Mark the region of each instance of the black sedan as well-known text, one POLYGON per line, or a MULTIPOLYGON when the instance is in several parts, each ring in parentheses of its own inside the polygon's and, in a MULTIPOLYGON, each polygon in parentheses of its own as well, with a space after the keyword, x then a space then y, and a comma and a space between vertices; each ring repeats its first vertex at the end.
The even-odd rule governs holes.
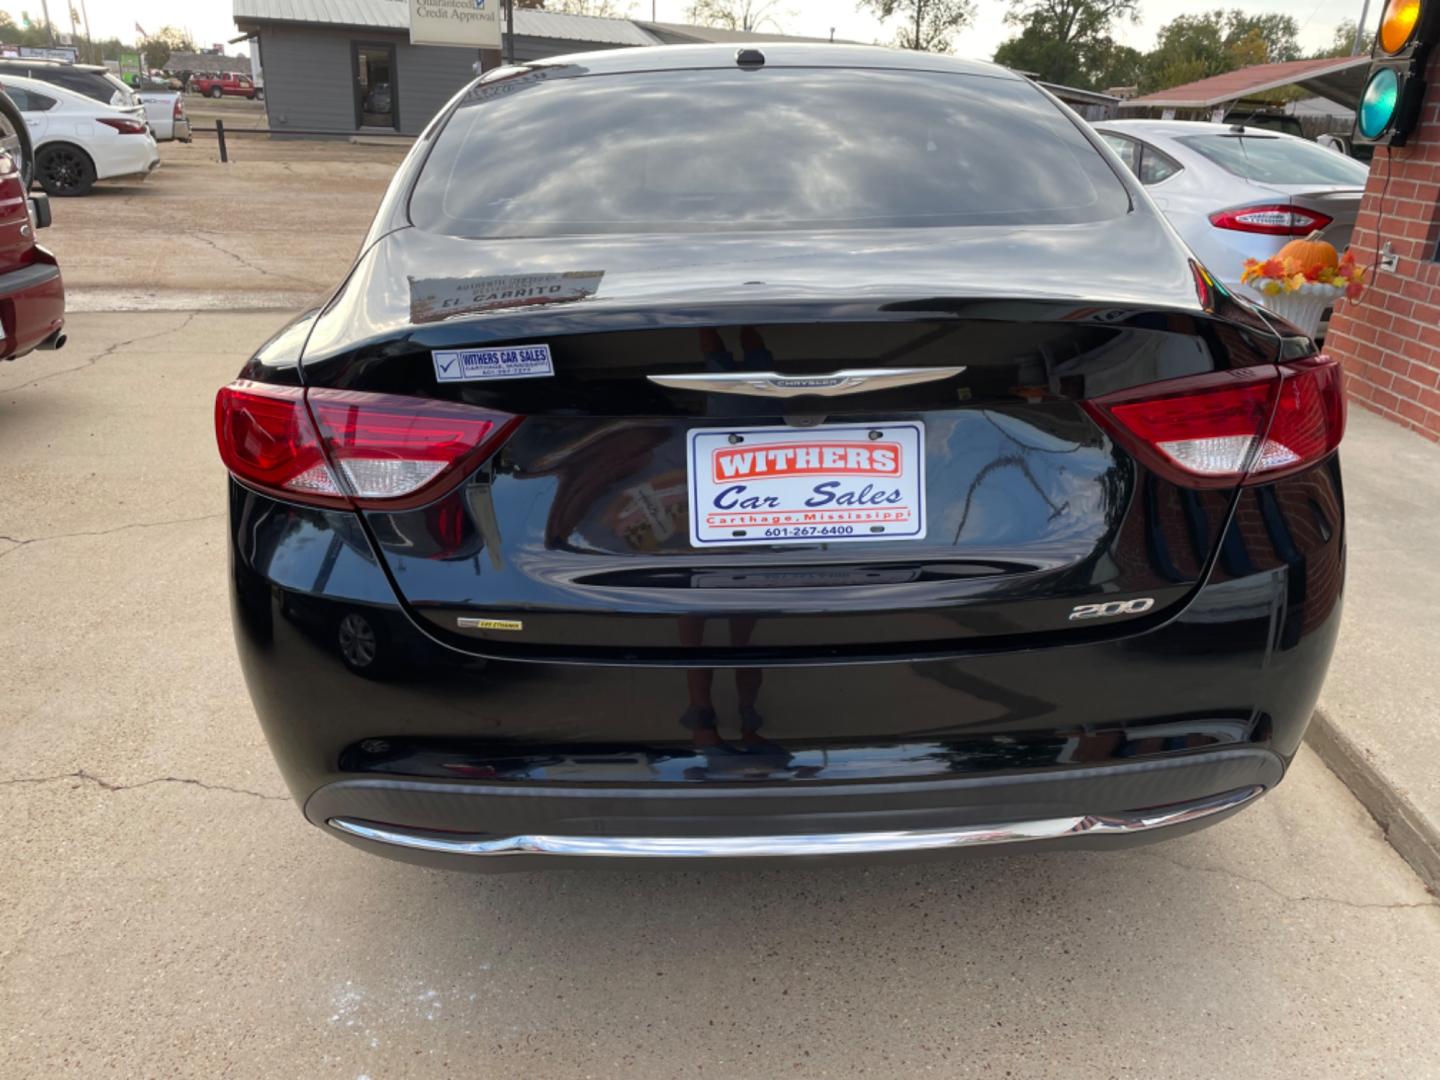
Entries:
POLYGON ((277 333, 216 400, 219 449, 230 474, 230 579, 238 650, 259 717, 293 795, 313 824, 364 849, 427 864, 470 868, 900 854, 991 845, 1105 847, 1181 833, 1230 815, 1279 783, 1300 743, 1337 635, 1344 562, 1344 518, 1337 452, 1345 411, 1338 368, 1292 327, 1234 298, 1193 258, 1118 159, 1086 125, 1031 81, 987 65, 877 48, 771 45, 613 50, 490 71, 437 116, 398 171, 352 270, 327 303, 277 333))

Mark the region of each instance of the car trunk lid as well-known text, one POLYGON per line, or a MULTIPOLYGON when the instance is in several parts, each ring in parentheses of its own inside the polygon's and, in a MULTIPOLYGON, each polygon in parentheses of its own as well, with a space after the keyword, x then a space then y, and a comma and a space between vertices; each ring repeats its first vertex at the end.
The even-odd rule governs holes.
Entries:
MULTIPOLYGON (((365 513, 372 538, 400 594, 425 628, 462 648, 507 655, 715 663, 985 647, 1091 636, 1166 617, 1202 580, 1233 498, 1232 489, 1186 490, 1141 467, 1085 413, 1084 399, 1148 383, 1273 362, 1275 345, 1264 329, 1213 318, 1198 298, 1195 271, 1155 218, 1136 213, 1108 226, 882 231, 810 236, 579 238, 558 256, 553 242, 473 242, 403 231, 379 242, 319 321, 304 355, 308 385, 445 398, 525 417, 502 448, 459 489, 423 508, 365 513), (697 543, 698 500, 754 479, 748 447, 838 447, 842 463, 871 446, 896 446, 918 459, 900 501, 924 522, 895 539, 850 516, 863 535, 765 535, 766 517, 734 519, 752 534, 697 543), (510 347, 544 348, 552 372, 538 378, 443 380, 437 357, 510 347), (857 371, 881 378, 837 396, 715 390, 715 376, 806 381, 805 390, 857 371), (724 450, 737 471, 706 488, 694 476, 724 450), (1130 274, 1113 255, 1128 246, 1136 261, 1130 274)), ((862 500, 895 490, 894 475, 835 475, 811 478, 862 500)), ((758 514, 774 506, 741 504, 749 488, 719 509, 758 514)))

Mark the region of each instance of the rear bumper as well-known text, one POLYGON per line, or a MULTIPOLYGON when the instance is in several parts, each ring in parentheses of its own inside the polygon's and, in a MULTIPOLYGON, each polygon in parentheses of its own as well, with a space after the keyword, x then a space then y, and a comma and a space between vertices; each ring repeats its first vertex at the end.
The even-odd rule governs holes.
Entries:
POLYGON ((1285 766, 1278 756, 1262 749, 1239 749, 1164 761, 1003 777, 959 777, 934 783, 797 785, 776 789, 690 787, 649 790, 547 785, 535 788, 377 780, 345 780, 322 788, 306 804, 309 820, 362 849, 420 864, 460 869, 527 868, 615 862, 652 864, 709 859, 742 860, 909 855, 1021 844, 1026 847, 1111 847, 1151 841, 1219 821, 1251 802, 1280 781, 1285 766))
POLYGON ((115 139, 103 155, 96 155, 97 179, 102 180, 126 178, 146 179, 161 163, 157 144, 153 137, 134 135, 115 139))
POLYGON ((252 700, 287 784, 310 822, 363 849, 415 862, 480 869, 618 860, 660 863, 673 859, 917 853, 1002 845, 1088 847, 1158 839, 1222 819, 1279 782, 1313 712, 1338 630, 1344 559, 1339 467, 1335 459, 1297 476, 1244 492, 1206 582, 1171 620, 1147 630, 1069 644, 841 662, 702 669, 677 664, 484 659, 446 648, 400 606, 355 514, 279 504, 231 482, 231 585, 237 644, 252 700), (724 746, 705 746, 685 719, 698 681, 713 695, 724 746), (344 651, 345 627, 362 619, 383 662, 360 671, 344 651), (742 681, 764 717, 759 739, 736 737, 742 681))
POLYGON ((0 359, 13 359, 26 354, 60 331, 64 324, 65 297, 60 268, 48 254, 41 249, 36 254, 45 256, 30 265, 0 275, 0 327, 5 338, 0 343, 0 359))

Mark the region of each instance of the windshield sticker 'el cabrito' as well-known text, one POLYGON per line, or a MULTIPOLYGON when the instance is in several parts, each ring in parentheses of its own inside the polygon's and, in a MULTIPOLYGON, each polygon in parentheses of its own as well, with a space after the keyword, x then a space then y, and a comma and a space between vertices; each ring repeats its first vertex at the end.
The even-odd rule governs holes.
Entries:
POLYGON ((599 287, 605 271, 573 271, 560 273, 511 275, 486 277, 409 279, 411 323, 430 323, 457 316, 508 308, 578 301, 593 296, 599 287))

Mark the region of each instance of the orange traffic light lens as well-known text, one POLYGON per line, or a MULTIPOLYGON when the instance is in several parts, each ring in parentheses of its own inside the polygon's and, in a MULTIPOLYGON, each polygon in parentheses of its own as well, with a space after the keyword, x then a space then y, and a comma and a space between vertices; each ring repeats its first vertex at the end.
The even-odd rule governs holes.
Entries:
POLYGON ((1388 0, 1382 18, 1379 36, 1380 48, 1387 54, 1395 54, 1401 51, 1409 42, 1419 18, 1421 7, 1421 0, 1388 0))

